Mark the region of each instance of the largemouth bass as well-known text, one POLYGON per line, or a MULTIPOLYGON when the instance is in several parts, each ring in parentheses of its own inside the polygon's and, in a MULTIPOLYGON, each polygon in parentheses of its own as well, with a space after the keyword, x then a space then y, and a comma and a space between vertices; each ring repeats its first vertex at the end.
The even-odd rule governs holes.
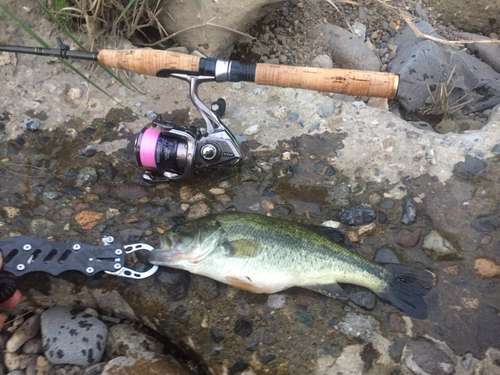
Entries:
POLYGON ((339 244, 343 239, 342 233, 334 229, 315 226, 307 226, 283 220, 255 214, 237 213, 227 213, 206 217, 186 223, 181 227, 167 233, 160 246, 149 254, 149 260, 152 264, 182 269, 217 280, 235 287, 257 293, 275 293, 295 286, 307 288, 330 297, 347 299, 348 295, 337 283, 348 283, 366 287, 410 316, 421 319, 427 318, 427 307, 424 298, 433 282, 432 274, 424 270, 400 264, 382 264, 376 263, 354 253, 339 244))

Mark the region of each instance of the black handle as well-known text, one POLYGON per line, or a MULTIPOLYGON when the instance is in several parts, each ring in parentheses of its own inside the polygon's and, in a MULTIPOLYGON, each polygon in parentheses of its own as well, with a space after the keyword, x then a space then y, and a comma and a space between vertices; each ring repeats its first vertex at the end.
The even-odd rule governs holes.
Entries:
POLYGON ((49 273, 55 276, 65 271, 73 270, 82 272, 87 275, 92 275, 101 271, 116 271, 123 267, 125 259, 125 252, 120 245, 98 246, 94 246, 78 242, 59 243, 47 241, 41 238, 22 236, 11 237, 0 240, 0 251, 3 256, 3 269, 17 276, 23 275, 30 272, 40 271, 49 273))

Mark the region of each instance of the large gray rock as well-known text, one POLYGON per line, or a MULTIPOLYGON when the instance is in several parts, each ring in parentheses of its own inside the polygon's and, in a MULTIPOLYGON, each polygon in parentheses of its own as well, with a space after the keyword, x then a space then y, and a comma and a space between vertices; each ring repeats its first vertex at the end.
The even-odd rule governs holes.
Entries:
POLYGON ((71 364, 84 366, 88 366, 96 363, 100 361, 104 352, 108 331, 106 325, 97 318, 73 308, 69 307, 57 307, 46 310, 41 317, 41 322, 42 338, 44 345, 44 352, 46 357, 51 363, 58 364, 71 364))
MULTIPOLYGON (((439 83, 446 81, 449 73, 455 67, 454 75, 451 82, 455 88, 448 99, 450 104, 456 102, 463 97, 463 102, 473 100, 462 109, 462 113, 480 112, 495 107, 500 101, 500 74, 496 73, 491 67, 473 56, 469 55, 464 51, 460 51, 450 46, 423 39, 417 38, 411 28, 407 27, 394 37, 394 42, 398 47, 396 57, 388 64, 389 71, 400 74, 400 86, 398 92, 398 98, 402 105, 409 111, 415 111, 426 107, 429 96, 427 85, 428 84, 432 92, 439 83)), ((415 24, 424 34, 440 37, 429 23, 422 21, 416 21, 415 24)))
POLYGON ((330 50, 332 59, 343 69, 351 69, 375 71, 380 71, 381 64, 378 58, 359 37, 340 27, 332 24, 322 24, 310 30, 310 35, 316 42, 330 50))
POLYGON ((242 35, 224 28, 229 28, 242 32, 247 32, 254 23, 268 14, 286 1, 280 0, 249 0, 227 1, 169 1, 163 0, 161 5, 165 11, 160 14, 159 20, 169 34, 175 33, 192 26, 201 25, 210 20, 214 24, 225 27, 223 28, 207 25, 179 33, 175 38, 176 42, 193 50, 197 50, 210 57, 219 57, 228 58, 236 41, 240 39, 242 35))
MULTIPOLYGON (((492 67, 496 72, 500 73, 500 43, 494 43, 490 44, 486 43, 473 43, 466 46, 472 52, 481 58, 484 62, 492 67)), ((464 40, 483 40, 492 41, 492 39, 485 37, 481 35, 464 32, 461 35, 464 40)))

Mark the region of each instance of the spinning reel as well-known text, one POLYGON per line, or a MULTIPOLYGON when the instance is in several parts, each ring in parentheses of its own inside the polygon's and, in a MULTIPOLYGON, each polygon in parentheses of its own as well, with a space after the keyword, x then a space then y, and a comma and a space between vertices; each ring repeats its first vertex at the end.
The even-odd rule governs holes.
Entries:
POLYGON ((143 175, 143 181, 150 183, 158 183, 187 178, 199 169, 235 165, 242 157, 238 142, 230 131, 222 122, 220 118, 224 113, 226 105, 225 100, 220 98, 208 108, 198 97, 198 87, 201 83, 216 80, 213 76, 199 76, 192 72, 167 69, 161 69, 156 75, 160 77, 174 77, 188 82, 190 87, 189 93, 191 101, 200 113, 206 124, 206 130, 203 134, 198 127, 190 126, 178 126, 167 121, 155 120, 143 129, 135 143, 135 152, 138 165, 148 168, 143 175))

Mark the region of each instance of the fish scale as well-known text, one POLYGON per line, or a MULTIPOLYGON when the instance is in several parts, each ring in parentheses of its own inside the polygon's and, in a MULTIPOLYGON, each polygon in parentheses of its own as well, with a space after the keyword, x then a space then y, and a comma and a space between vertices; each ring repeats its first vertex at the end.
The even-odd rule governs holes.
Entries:
POLYGON ((346 299, 348 295, 337 283, 349 283, 369 288, 378 295, 410 315, 419 318, 425 318, 427 314, 427 306, 423 298, 434 281, 431 273, 412 267, 399 264, 378 264, 352 252, 338 243, 343 241, 337 230, 329 228, 309 226, 257 214, 235 213, 229 213, 210 216, 186 223, 179 231, 167 232, 168 240, 150 254, 149 261, 153 264, 183 269, 243 289, 258 293, 274 293, 293 287, 304 287, 328 296, 346 299))

